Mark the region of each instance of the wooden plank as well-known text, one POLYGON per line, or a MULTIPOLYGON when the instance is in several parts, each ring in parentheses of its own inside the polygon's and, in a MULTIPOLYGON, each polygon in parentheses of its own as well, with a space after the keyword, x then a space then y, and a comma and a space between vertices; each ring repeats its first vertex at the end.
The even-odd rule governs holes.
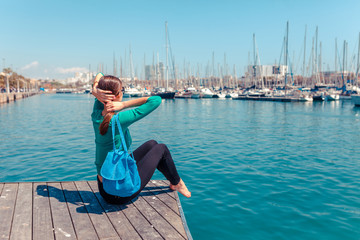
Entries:
MULTIPOLYGON (((167 180, 153 180, 151 182, 153 183, 157 186, 162 189, 167 189, 168 186, 169 188, 170 182, 167 180)), ((173 198, 176 199, 176 197, 175 192, 177 191, 167 191, 167 194, 173 198)), ((169 189, 171 190, 172 189, 168 188, 169 189)))
POLYGON ((182 223, 181 217, 177 214, 168 206, 158 198, 162 195, 168 195, 164 192, 156 195, 151 194, 149 191, 144 191, 139 195, 141 195, 143 199, 157 211, 162 217, 168 221, 168 223, 172 225, 177 231, 179 233, 183 236, 181 237, 187 238, 187 236, 182 223))
POLYGON ((48 190, 46 183, 34 183, 33 188, 33 239, 54 239, 53 227, 52 222, 50 208, 48 190))
POLYGON ((1 195, 3 187, 4 187, 4 183, 0 183, 0 195, 1 195))
POLYGON ((65 199, 63 191, 60 183, 48 183, 48 188, 50 200, 50 204, 53 222, 55 237, 57 240, 68 239, 76 239, 76 237, 74 229, 67 205, 65 199))
POLYGON ((147 220, 132 203, 131 203, 124 205, 120 205, 122 211, 129 220, 134 227, 143 239, 155 239, 155 240, 159 239, 163 239, 161 236, 153 227, 147 220))
POLYGON ((12 227, 10 237, 10 239, 32 239, 32 206, 33 192, 32 183, 19 183, 18 191, 16 201, 12 227))
POLYGON ((144 189, 146 190, 157 197, 164 203, 168 206, 179 216, 180 216, 180 214, 178 206, 176 199, 175 199, 168 194, 167 193, 173 190, 169 189, 168 189, 169 191, 164 190, 163 192, 162 188, 157 188, 159 187, 152 182, 154 181, 150 181, 147 186, 148 188, 144 189), (162 194, 163 193, 164 193, 166 194, 162 194))
POLYGON ((120 239, 116 231, 107 216, 104 212, 91 189, 87 183, 88 182, 81 181, 79 182, 75 182, 75 184, 85 205, 86 209, 89 214, 91 220, 100 239, 120 239))
POLYGON ((115 228, 122 240, 126 239, 131 240, 141 239, 141 237, 140 236, 121 210, 121 207, 118 205, 110 204, 105 201, 101 196, 99 192, 97 182, 95 181, 89 181, 88 183, 98 200, 100 204, 106 213, 115 228))
MULTIPOLYGON (((182 206, 179 198, 178 193, 177 191, 170 191, 172 192, 167 192, 167 193, 175 198, 178 206, 178 210, 179 210, 183 225, 188 239, 191 240, 193 239, 191 235, 190 231, 188 227, 182 206)), ((155 182, 160 186, 169 186, 170 182, 167 180, 159 180, 155 182), (162 185, 161 183, 162 181, 162 185)))
POLYGON ((142 198, 144 197, 140 197, 135 201, 133 201, 133 203, 136 207, 154 227, 160 234, 163 238, 168 239, 184 239, 173 227, 172 225, 171 225, 156 211, 142 198))
POLYGON ((9 239, 12 222, 14 211, 15 205, 18 186, 18 184, 16 183, 8 183, 3 186, 3 190, 0 197, 0 238, 3 239, 9 239))
POLYGON ((73 223, 75 229, 76 235, 78 239, 82 239, 91 240, 98 239, 96 232, 92 223, 86 211, 85 205, 81 199, 74 182, 62 182, 61 184, 65 197, 67 204, 73 223))
POLYGON ((177 192, 174 192, 175 194, 176 199, 178 206, 180 214, 182 221, 187 237, 188 240, 193 240, 192 236, 188 227, 184 212, 182 206, 177 192))
POLYGON ((90 182, 38 183, 0 183, 0 239, 98 239, 154 239, 183 239, 190 238, 181 219, 182 215, 178 215, 180 204, 176 207, 178 197, 175 191, 169 194, 168 182, 154 181, 149 183, 139 197, 128 204, 120 205, 108 204, 101 196, 97 188, 97 182, 91 180, 90 182))

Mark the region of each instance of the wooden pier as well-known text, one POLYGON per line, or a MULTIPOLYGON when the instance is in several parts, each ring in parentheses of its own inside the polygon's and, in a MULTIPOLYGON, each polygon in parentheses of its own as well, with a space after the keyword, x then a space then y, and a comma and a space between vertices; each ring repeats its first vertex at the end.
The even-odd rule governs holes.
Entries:
POLYGON ((62 239, 166 239, 192 239, 182 209, 177 192, 170 191, 168 181, 152 180, 141 193, 138 198, 127 204, 121 205, 112 205, 105 202, 99 193, 96 181, 56 182, 32 182, 10 183, 0 183, 0 239, 34 239, 39 240, 62 239))

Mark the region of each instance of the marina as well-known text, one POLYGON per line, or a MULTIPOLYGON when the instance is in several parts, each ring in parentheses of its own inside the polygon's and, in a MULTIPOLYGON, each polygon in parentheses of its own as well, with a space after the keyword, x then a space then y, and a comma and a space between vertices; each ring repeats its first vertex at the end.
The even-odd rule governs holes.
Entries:
POLYGON ((100 195, 95 181, 59 182, 38 182, 0 183, 0 233, 1 239, 44 239, 48 240, 53 239, 147 239, 192 239, 186 223, 177 193, 168 189, 169 183, 161 180, 152 180, 146 187, 137 199, 126 205, 112 205, 105 202, 100 195))
MULTIPOLYGON (((360 1, 265 1, 193 1, 189 4, 179 1, 141 1, 126 1, 41 1, 37 5, 32 1, 3 1, 1 17, 0 72, 0 239, 16 240, 83 239, 110 240, 114 239, 278 240, 360 240, 360 29, 356 27, 360 21, 360 1), (131 175, 138 184, 137 170, 141 180, 150 180, 137 196, 123 205, 109 204, 127 201, 105 194, 111 192, 102 159, 118 146, 127 146, 138 167, 131 175), (117 113, 122 126, 117 131, 111 119, 117 113), (176 182, 179 176, 181 181, 174 187, 166 178, 176 182), (100 174, 104 184, 98 184, 100 174)), ((112 171, 119 179, 126 167, 112 171)), ((120 151, 111 155, 127 156, 120 151)))
MULTIPOLYGON (((189 230, 193 239, 237 239, 240 235, 245 239, 343 239, 356 240, 360 238, 359 223, 359 160, 360 152, 359 131, 353 130, 360 128, 360 108, 354 106, 351 101, 278 102, 264 101, 238 101, 230 99, 167 99, 147 118, 129 128, 133 139, 133 149, 151 138, 168 145, 178 169, 192 194, 190 199, 179 196, 189 230)), ((42 182, 60 183, 67 182, 92 182, 95 178, 93 129, 89 117, 92 111, 94 99, 90 94, 40 94, 23 100, 0 105, 0 120, 1 128, 0 155, 1 167, 0 183, 42 182)), ((163 179, 161 173, 155 171, 154 180, 163 179)), ((49 198, 50 202, 61 203, 55 198, 49 198)))

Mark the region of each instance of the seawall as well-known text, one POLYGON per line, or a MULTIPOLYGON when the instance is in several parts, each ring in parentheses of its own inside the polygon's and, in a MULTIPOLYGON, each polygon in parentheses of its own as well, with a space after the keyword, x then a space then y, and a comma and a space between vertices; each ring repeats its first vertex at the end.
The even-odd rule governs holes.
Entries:
POLYGON ((16 92, 14 93, 0 93, 0 104, 9 103, 13 101, 22 100, 20 99, 26 98, 37 94, 39 93, 33 92, 16 92))

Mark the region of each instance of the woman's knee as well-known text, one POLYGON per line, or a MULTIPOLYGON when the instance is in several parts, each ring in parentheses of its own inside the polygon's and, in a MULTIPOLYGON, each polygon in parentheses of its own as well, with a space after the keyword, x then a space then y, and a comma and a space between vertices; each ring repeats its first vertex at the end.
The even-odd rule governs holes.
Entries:
POLYGON ((157 144, 157 147, 163 151, 165 152, 170 150, 168 148, 166 145, 166 144, 160 143, 161 144, 157 144))
POLYGON ((146 144, 151 146, 152 147, 158 144, 158 142, 154 140, 150 140, 146 142, 146 144))

